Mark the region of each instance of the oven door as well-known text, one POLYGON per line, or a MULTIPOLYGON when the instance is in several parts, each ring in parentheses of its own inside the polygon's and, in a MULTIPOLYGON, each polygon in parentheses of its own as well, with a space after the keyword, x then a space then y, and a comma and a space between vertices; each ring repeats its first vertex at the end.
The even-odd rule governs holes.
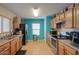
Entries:
POLYGON ((51 42, 54 47, 55 49, 56 47, 57 40, 56 42, 57 39, 53 37, 51 38, 51 42))
POLYGON ((57 38, 52 37, 51 40, 52 46, 51 46, 53 50, 54 53, 57 54, 57 38))

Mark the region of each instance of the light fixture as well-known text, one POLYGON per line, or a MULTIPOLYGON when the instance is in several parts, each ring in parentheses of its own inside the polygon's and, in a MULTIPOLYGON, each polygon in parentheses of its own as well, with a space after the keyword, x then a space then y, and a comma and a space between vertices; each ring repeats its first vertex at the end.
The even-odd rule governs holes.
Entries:
POLYGON ((33 13, 35 17, 38 17, 39 12, 39 8, 33 8, 33 13))

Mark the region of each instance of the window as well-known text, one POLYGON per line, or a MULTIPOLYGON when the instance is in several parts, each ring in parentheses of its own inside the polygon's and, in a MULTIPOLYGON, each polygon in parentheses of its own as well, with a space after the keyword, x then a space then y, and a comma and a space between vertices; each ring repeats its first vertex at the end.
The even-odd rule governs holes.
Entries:
POLYGON ((33 23, 32 26, 33 31, 33 35, 40 35, 40 24, 38 23, 33 23))
POLYGON ((0 34, 1 32, 1 15, 0 17, 0 34))
POLYGON ((10 27, 9 23, 10 23, 8 18, 4 17, 2 18, 3 20, 3 32, 9 32, 10 30, 10 28, 8 27, 10 27))

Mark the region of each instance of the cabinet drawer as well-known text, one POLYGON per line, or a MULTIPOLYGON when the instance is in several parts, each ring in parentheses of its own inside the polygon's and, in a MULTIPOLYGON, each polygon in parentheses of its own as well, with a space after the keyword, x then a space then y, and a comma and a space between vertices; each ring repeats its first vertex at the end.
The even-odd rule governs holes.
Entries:
POLYGON ((70 53, 68 54, 75 55, 76 54, 76 50, 73 49, 73 48, 66 46, 65 47, 65 53, 70 53))
POLYGON ((58 42, 58 46, 63 46, 65 45, 61 42, 58 42))
POLYGON ((10 55, 10 48, 9 47, 5 49, 0 53, 0 55, 10 55))
POLYGON ((72 53, 66 50, 65 51, 65 55, 74 55, 72 53))
POLYGON ((10 44, 8 43, 5 44, 0 47, 0 52, 1 52, 7 48, 11 47, 10 46, 10 44))

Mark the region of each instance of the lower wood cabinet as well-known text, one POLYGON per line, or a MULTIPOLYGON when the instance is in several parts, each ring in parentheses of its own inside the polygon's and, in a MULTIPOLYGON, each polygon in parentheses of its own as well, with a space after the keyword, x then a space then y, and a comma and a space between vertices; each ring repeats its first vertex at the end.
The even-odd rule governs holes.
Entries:
POLYGON ((10 42, 9 42, 5 44, 1 46, 0 47, 0 55, 10 55, 10 42))
POLYGON ((10 55, 10 48, 7 48, 1 52, 0 55, 10 55))
POLYGON ((20 40, 19 36, 17 36, 14 38, 15 39, 11 41, 11 53, 12 55, 16 54, 17 50, 18 52, 21 47, 20 44, 20 40))
POLYGON ((48 37, 48 45, 51 46, 51 38, 49 34, 48 37))
POLYGON ((16 46, 17 50, 16 48, 17 51, 21 48, 20 43, 20 39, 17 35, 16 39, 16 43, 17 47, 16 46))
POLYGON ((17 50, 18 52, 21 47, 22 46, 20 41, 20 37, 18 36, 17 36, 15 37, 8 42, 7 42, 4 44, 0 46, 0 55, 15 55, 17 52, 17 50))
POLYGON ((59 46, 59 55, 64 55, 65 51, 64 46, 59 46))
POLYGON ((16 54, 17 50, 17 46, 16 39, 15 39, 11 41, 11 55, 12 55, 16 54))
POLYGON ((75 55, 76 54, 76 50, 68 46, 65 46, 65 53, 67 53, 69 55, 75 55))
POLYGON ((62 43, 63 42, 58 42, 58 54, 61 55, 76 55, 76 50, 62 43))

